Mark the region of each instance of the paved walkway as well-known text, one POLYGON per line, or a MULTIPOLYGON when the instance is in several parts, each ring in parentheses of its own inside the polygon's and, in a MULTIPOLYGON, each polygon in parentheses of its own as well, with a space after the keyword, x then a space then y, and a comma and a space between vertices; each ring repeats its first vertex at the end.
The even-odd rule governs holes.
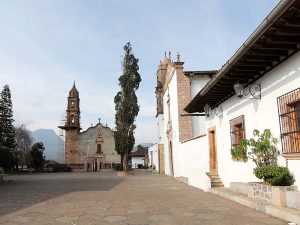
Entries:
POLYGON ((22 224, 35 225, 52 224, 65 225, 70 224, 83 225, 135 225, 179 225, 183 224, 192 225, 196 224, 207 225, 278 225, 286 225, 286 222, 214 195, 175 181, 169 177, 161 175, 154 175, 142 171, 133 176, 123 177, 117 177, 115 172, 89 173, 69 173, 14 176, 9 177, 15 181, 11 183, 0 184, 0 224, 22 224))

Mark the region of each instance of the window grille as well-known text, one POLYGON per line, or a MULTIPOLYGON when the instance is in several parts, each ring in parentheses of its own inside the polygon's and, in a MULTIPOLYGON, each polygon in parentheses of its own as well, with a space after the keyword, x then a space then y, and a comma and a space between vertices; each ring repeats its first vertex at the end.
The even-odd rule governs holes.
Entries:
POLYGON ((241 140, 245 138, 245 130, 244 119, 244 115, 237 117, 231 120, 230 121, 230 127, 231 143, 231 147, 234 148, 240 145, 241 140))
POLYGON ((300 88, 298 88, 277 98, 279 118, 281 137, 282 149, 282 153, 285 154, 300 153, 300 88))

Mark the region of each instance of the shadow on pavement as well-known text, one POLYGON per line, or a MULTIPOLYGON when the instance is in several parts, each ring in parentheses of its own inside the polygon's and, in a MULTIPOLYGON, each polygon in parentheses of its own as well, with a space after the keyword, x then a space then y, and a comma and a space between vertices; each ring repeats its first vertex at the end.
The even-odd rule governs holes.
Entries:
POLYGON ((32 205, 62 195, 73 192, 88 191, 108 191, 122 182, 123 178, 118 177, 111 172, 110 175, 101 173, 58 173, 56 174, 48 174, 28 175, 8 176, 4 178, 7 179, 13 180, 12 182, 2 183, 0 185, 0 216, 32 205))

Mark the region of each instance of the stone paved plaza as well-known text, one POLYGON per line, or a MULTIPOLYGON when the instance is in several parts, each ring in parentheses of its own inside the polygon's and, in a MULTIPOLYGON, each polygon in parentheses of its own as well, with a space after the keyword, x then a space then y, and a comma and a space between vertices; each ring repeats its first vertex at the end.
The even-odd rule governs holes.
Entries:
POLYGON ((65 225, 70 224, 83 224, 131 225, 135 224, 146 225, 175 225, 184 224, 191 225, 195 224, 208 225, 258 225, 263 224, 286 225, 286 222, 214 195, 178 182, 167 176, 159 175, 154 175, 144 171, 137 171, 135 176, 120 177, 114 172, 86 173, 70 173, 10 176, 15 181, 8 183, 0 184, 0 224, 25 224, 32 225, 55 224, 65 225))

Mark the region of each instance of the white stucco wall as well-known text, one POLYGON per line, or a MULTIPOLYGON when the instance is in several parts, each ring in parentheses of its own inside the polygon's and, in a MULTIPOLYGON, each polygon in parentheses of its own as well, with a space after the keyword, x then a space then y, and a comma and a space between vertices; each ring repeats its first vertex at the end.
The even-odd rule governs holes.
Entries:
POLYGON ((158 139, 157 139, 159 144, 163 144, 164 143, 165 135, 164 119, 164 115, 166 114, 159 114, 157 117, 157 123, 158 135, 158 139))
MULTIPOLYGON (((192 75, 190 76, 191 84, 191 89, 190 87, 191 95, 191 99, 193 99, 197 94, 207 83, 210 79, 209 76, 200 75, 192 75)), ((197 116, 193 116, 192 119, 192 136, 195 137, 206 133, 205 122, 205 118, 203 117, 197 116)))
POLYGON ((188 178, 188 184, 202 189, 206 191, 210 188, 210 180, 206 173, 209 172, 209 153, 207 149, 208 144, 206 135, 186 142, 182 143, 180 147, 181 155, 181 176, 188 178))
POLYGON ((179 138, 179 134, 178 111, 178 107, 177 84, 177 80, 176 71, 174 71, 174 73, 171 79, 167 89, 163 97, 164 117, 164 128, 165 128, 163 133, 164 137, 164 141, 165 163, 165 173, 170 176, 170 171, 169 148, 169 141, 166 133, 168 125, 169 117, 168 104, 167 102, 169 98, 170 100, 170 115, 172 123, 172 138, 171 143, 172 141, 173 156, 173 160, 174 176, 180 176, 180 172, 181 168, 180 163, 180 157, 179 144, 180 146, 179 138))
MULTIPOLYGON (((229 121, 234 118, 244 114, 245 118, 245 122, 246 138, 251 138, 254 129, 258 129, 262 131, 265 129, 270 129, 274 136, 280 140, 280 130, 277 103, 277 97, 278 97, 300 87, 300 53, 298 53, 272 70, 259 80, 257 82, 261 84, 262 92, 261 100, 253 99, 240 99, 234 96, 222 103, 223 111, 223 117, 216 116, 206 119, 206 124, 207 128, 216 126, 217 151, 218 169, 219 174, 225 186, 229 187, 230 182, 245 182, 256 181, 257 179, 253 174, 254 163, 250 161, 246 163, 242 162, 236 162, 232 160, 230 150, 231 146, 229 121)), ((295 176, 296 180, 296 185, 300 186, 300 169, 299 171, 300 160, 289 160, 289 167, 291 171, 295 176)), ((280 157, 280 164, 285 166, 285 159, 280 157)), ((281 151, 281 143, 279 143, 278 147, 281 151)))
POLYGON ((158 144, 156 144, 148 148, 148 152, 149 166, 155 166, 156 171, 159 171, 159 167, 158 154, 158 144))
POLYGON ((145 159, 145 157, 132 157, 132 162, 131 160, 132 164, 132 168, 138 168, 139 163, 140 164, 144 166, 145 164, 144 165, 145 159))

